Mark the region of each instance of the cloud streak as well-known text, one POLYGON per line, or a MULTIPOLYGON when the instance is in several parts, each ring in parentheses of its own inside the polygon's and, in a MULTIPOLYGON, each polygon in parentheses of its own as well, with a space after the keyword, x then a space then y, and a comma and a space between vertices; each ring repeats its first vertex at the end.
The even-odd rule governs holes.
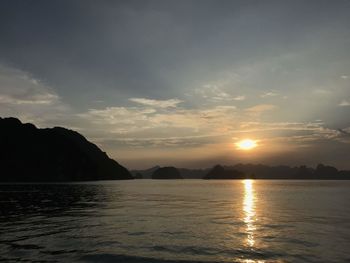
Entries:
POLYGON ((267 92, 266 92, 261 95, 262 98, 274 97, 278 95, 278 93, 271 91, 267 92))
POLYGON ((163 108, 172 108, 177 107, 177 105, 184 101, 177 99, 160 100, 143 98, 130 98, 129 101, 144 105, 149 106, 163 108))
POLYGON ((277 109, 277 106, 270 104, 261 104, 251 107, 247 108, 245 111, 250 114, 254 116, 259 116, 264 113, 266 112, 273 111, 277 109))
POLYGON ((0 104, 19 105, 52 105, 60 102, 60 97, 51 89, 46 85, 39 80, 32 77, 30 74, 23 71, 6 67, 0 64, 0 104))
POLYGON ((342 100, 338 105, 342 107, 350 106, 350 102, 347 100, 342 100))

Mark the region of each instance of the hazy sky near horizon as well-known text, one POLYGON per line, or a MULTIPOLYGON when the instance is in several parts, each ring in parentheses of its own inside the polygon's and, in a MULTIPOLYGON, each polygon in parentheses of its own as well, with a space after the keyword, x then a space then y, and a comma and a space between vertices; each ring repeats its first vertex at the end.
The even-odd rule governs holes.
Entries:
POLYGON ((325 1, 321 0, 231 1, 218 0, 176 1, 163 0, 155 1, 58 1, 2 0, 0 6, 0 116, 16 116, 24 122, 31 122, 40 127, 64 126, 78 131, 98 145, 112 157, 129 168, 146 168, 157 164, 187 167, 209 167, 216 163, 231 164, 242 162, 297 165, 301 164, 314 165, 321 162, 349 169, 350 163, 350 0, 325 1), (258 147, 250 151, 237 150, 234 143, 245 138, 258 140, 258 147))

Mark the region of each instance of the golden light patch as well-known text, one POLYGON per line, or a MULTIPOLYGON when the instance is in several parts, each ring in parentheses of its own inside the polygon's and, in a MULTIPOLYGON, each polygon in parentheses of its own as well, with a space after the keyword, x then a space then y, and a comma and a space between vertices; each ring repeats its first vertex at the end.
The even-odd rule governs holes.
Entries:
POLYGON ((257 141, 249 139, 246 139, 242 140, 236 143, 237 148, 243 150, 250 150, 256 147, 257 147, 257 141))

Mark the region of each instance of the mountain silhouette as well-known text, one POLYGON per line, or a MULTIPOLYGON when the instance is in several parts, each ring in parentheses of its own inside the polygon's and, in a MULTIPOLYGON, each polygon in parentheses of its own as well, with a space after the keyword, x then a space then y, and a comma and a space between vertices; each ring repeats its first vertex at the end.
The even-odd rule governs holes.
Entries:
MULTIPOLYGON (((300 179, 333 180, 350 180, 350 171, 343 170, 339 170, 336 168, 328 165, 320 164, 315 168, 308 167, 304 165, 293 167, 285 165, 271 166, 260 164, 243 164, 239 163, 231 166, 217 165, 211 168, 200 169, 176 168, 177 170, 184 179, 277 179, 300 179)), ((151 179, 153 173, 161 167, 156 166, 145 170, 134 170, 132 172, 136 178, 142 176, 143 179, 151 179)))
POLYGON ((226 169, 222 166, 220 165, 216 165, 209 171, 207 175, 202 178, 205 179, 243 179, 245 178, 245 174, 242 172, 235 169, 226 169))
POLYGON ((178 170, 174 167, 161 167, 163 168, 159 168, 153 172, 152 177, 152 179, 183 179, 183 178, 180 174, 178 170))
POLYGON ((205 175, 204 174, 203 179, 242 179, 246 178, 257 179, 310 179, 333 180, 340 180, 344 179, 346 180, 350 179, 350 171, 339 171, 334 167, 326 165, 320 164, 315 169, 302 165, 298 167, 291 167, 283 165, 277 166, 271 166, 259 164, 237 164, 232 166, 225 166, 217 165, 205 175))
POLYGON ((26 182, 43 181, 47 182, 64 181, 112 180, 125 179, 133 179, 128 170, 109 157, 94 144, 90 142, 80 134, 74 131, 59 127, 40 129, 29 123, 24 124, 19 120, 15 118, 0 118, 0 181, 5 182, 26 182))
POLYGON ((151 179, 154 172, 155 171, 161 167, 157 165, 156 166, 143 170, 132 170, 131 172, 135 178, 136 179, 140 179, 140 177, 139 175, 143 176, 142 177, 142 179, 151 179))

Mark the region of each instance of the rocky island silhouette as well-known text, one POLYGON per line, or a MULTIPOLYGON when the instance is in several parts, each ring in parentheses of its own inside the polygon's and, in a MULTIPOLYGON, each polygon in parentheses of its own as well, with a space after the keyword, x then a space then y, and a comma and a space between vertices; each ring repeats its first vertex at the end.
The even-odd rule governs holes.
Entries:
MULTIPOLYGON (((318 164, 315 169, 304 165, 293 167, 284 165, 276 166, 271 166, 260 164, 242 164, 240 163, 232 166, 227 166, 218 164, 211 168, 198 169, 176 168, 182 178, 187 179, 255 179, 286 179, 297 180, 301 179, 310 180, 314 179, 317 180, 350 180, 350 171, 340 170, 332 166, 322 164, 318 164)), ((155 179, 150 175, 150 171, 156 171, 160 166, 156 166, 145 170, 132 170, 131 173, 138 179, 155 179)), ((167 178, 170 179, 177 179, 175 178, 167 178)))
POLYGON ((174 167, 161 167, 154 171, 152 175, 152 179, 183 179, 182 175, 181 177, 179 170, 174 167))
POLYGON ((94 144, 90 142, 78 132, 59 127, 40 129, 29 123, 24 124, 19 120, 15 118, 0 118, 0 181, 5 182, 33 182, 76 181, 107 180, 132 179, 133 178, 127 169, 114 160, 110 158, 94 144))

